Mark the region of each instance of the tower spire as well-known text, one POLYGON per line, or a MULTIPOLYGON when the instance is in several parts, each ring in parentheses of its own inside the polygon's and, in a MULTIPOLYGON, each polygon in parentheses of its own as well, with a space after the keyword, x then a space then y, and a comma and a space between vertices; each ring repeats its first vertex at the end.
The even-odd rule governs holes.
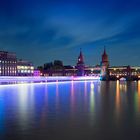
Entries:
POLYGON ((78 63, 84 63, 84 57, 83 59, 82 49, 80 47, 80 54, 78 58, 78 63))
POLYGON ((102 55, 101 68, 101 75, 102 79, 107 80, 108 78, 108 71, 109 63, 108 56, 106 52, 106 48, 104 45, 104 51, 102 55))
POLYGON ((80 47, 80 53, 78 57, 77 68, 77 76, 83 76, 84 74, 84 66, 85 68, 84 62, 84 58, 82 53, 82 49, 80 47))
POLYGON ((104 54, 106 54, 106 46, 104 46, 104 54))

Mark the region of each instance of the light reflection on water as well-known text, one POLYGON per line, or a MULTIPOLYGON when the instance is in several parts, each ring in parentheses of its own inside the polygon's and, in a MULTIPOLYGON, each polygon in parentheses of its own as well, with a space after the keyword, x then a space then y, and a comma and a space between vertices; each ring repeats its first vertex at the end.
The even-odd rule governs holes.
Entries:
POLYGON ((6 86, 0 86, 0 138, 4 139, 8 137, 12 137, 14 139, 39 139, 41 136, 41 139, 75 139, 100 139, 104 138, 113 139, 134 139, 139 136, 140 126, 140 82, 105 82, 95 81, 75 82, 71 81, 73 82, 62 83, 44 84, 29 84, 6 86))
POLYGON ((116 86, 116 98, 115 103, 116 107, 115 111, 116 109, 116 114, 115 114, 117 125, 119 122, 119 118, 121 111, 121 101, 120 88, 120 83, 121 82, 117 81, 116 86))
POLYGON ((29 126, 27 126, 28 122, 28 112, 29 114, 28 109, 28 102, 29 98, 28 93, 30 90, 30 88, 28 91, 28 87, 23 85, 20 85, 17 90, 18 94, 17 97, 18 95, 17 99, 18 98, 17 102, 18 106, 17 114, 18 116, 19 122, 18 122, 20 126, 20 128, 24 128, 23 129, 29 126))
POLYGON ((134 104, 135 108, 136 116, 135 116, 137 121, 139 122, 136 122, 139 126, 140 124, 140 120, 139 120, 140 114, 140 81, 138 81, 138 85, 136 85, 137 90, 133 91, 135 92, 135 96, 134 98, 135 106, 134 104))

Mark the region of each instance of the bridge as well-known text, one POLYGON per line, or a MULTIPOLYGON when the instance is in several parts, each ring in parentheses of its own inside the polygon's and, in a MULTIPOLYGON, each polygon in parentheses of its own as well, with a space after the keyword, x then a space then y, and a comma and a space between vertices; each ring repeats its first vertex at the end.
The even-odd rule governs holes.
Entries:
POLYGON ((140 67, 136 67, 132 66, 134 67, 126 66, 120 66, 116 67, 111 67, 107 70, 109 70, 109 75, 112 80, 114 78, 120 80, 118 79, 125 78, 131 80, 140 80, 140 67))
MULTIPOLYGON (((109 67, 107 71, 108 71, 107 73, 110 81, 111 80, 121 80, 119 79, 124 78, 128 80, 140 80, 140 67, 136 67, 124 66, 116 66, 114 67, 109 67)), ((67 69, 54 71, 50 70, 45 72, 43 75, 46 76, 62 76, 67 77, 76 76, 77 74, 77 69, 75 68, 70 68, 72 69, 67 69)), ((100 66, 97 66, 93 67, 85 67, 84 70, 85 76, 100 77, 101 77, 101 68, 100 66)))

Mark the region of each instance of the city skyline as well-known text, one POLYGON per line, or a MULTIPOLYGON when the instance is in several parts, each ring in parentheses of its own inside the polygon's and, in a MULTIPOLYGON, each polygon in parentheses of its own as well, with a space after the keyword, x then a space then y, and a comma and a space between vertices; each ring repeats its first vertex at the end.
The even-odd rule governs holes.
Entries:
POLYGON ((63 61, 65 65, 76 65, 77 57, 79 53, 79 49, 82 48, 85 60, 85 65, 95 65, 100 63, 101 59, 101 55, 103 51, 105 45, 109 56, 110 64, 113 65, 134 65, 132 66, 140 65, 139 61, 140 57, 139 53, 140 51, 140 32, 139 25, 140 21, 139 8, 139 1, 137 0, 129 1, 131 0, 122 0, 124 1, 116 0, 115 1, 109 0, 105 1, 101 0, 93 0, 95 1, 87 0, 77 0, 73 1, 55 0, 40 1, 36 0, 33 2, 25 0, 16 1, 18 0, 13 0, 12 2, 6 1, 2 1, 0 5, 0 17, 1 21, 0 25, 0 49, 5 51, 9 51, 16 52, 18 57, 26 59, 31 61, 37 66, 57 59, 63 61))

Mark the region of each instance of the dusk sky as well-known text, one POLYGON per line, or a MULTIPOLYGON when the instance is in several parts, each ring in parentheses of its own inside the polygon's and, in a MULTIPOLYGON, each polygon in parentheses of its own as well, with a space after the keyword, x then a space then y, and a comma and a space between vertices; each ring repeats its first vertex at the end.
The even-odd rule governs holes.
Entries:
POLYGON ((139 0, 0 0, 0 50, 16 52, 18 58, 20 58, 32 61, 35 65, 35 66, 44 64, 45 62, 49 62, 57 59, 63 61, 65 65, 75 65, 78 57, 80 48, 82 48, 85 60, 85 65, 95 65, 100 63, 101 59, 101 55, 105 44, 110 61, 111 65, 140 65, 140 4, 139 0))

